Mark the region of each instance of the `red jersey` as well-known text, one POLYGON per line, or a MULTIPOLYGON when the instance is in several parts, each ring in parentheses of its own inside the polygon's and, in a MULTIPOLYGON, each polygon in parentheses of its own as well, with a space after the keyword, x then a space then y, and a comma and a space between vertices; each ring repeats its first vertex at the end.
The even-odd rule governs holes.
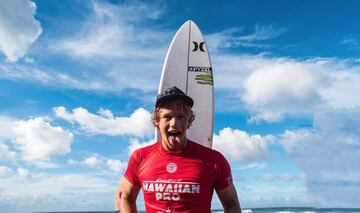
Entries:
POLYGON ((180 153, 172 153, 168 152, 161 146, 161 142, 136 150, 132 155, 129 161, 124 177, 134 185, 140 186, 143 191, 146 209, 146 212, 154 212, 158 213, 163 212, 195 212, 197 213, 210 212, 213 189, 220 190, 228 186, 232 183, 231 171, 228 163, 221 153, 193 142, 189 141, 187 148, 180 153))

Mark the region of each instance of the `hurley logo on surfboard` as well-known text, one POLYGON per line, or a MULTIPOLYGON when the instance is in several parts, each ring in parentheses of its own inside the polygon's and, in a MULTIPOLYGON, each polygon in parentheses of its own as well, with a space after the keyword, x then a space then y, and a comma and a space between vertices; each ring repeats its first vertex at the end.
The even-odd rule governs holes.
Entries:
POLYGON ((193 41, 192 41, 194 45, 194 49, 192 50, 193 52, 196 51, 200 50, 201 52, 205 52, 204 47, 205 42, 200 42, 200 44, 197 43, 199 42, 193 41))

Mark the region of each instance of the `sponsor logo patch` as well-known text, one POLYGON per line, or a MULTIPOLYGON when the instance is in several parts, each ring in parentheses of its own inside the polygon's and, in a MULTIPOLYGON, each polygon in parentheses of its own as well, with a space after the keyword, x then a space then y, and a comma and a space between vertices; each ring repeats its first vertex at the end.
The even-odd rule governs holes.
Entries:
POLYGON ((200 50, 201 52, 205 52, 204 47, 205 42, 200 42, 200 43, 193 41, 192 41, 194 45, 194 49, 192 50, 193 52, 196 51, 200 50))
POLYGON ((159 200, 170 201, 177 201, 181 200, 181 196, 187 194, 200 194, 200 184, 196 182, 190 182, 182 181, 181 179, 177 180, 164 180, 158 179, 160 180, 150 181, 143 181, 142 184, 142 188, 144 193, 154 193, 155 199, 159 201, 159 200))
POLYGON ((212 67, 205 67, 193 66, 189 66, 188 69, 188 71, 193 72, 201 72, 212 73, 212 67))
POLYGON ((213 85, 213 78, 212 74, 200 74, 196 76, 195 79, 195 81, 196 79, 198 84, 213 85))
POLYGON ((166 169, 167 172, 172 173, 176 172, 177 170, 177 165, 176 164, 171 162, 172 163, 167 164, 166 169))

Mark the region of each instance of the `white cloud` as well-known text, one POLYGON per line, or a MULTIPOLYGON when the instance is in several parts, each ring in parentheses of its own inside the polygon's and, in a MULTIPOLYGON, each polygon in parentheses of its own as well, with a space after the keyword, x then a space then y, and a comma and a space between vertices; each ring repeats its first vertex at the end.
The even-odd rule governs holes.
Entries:
POLYGON ((282 180, 290 182, 294 180, 295 177, 293 175, 289 174, 282 174, 280 177, 282 180))
POLYGON ((35 42, 38 37, 42 32, 42 29, 39 22, 34 17, 36 9, 36 4, 29 0, 2 0, 0 3, 0 49, 6 56, 9 61, 13 62, 17 60, 25 55, 28 48, 31 44, 35 42))
POLYGON ((359 41, 356 37, 352 36, 348 36, 344 38, 338 43, 342 45, 343 45, 349 49, 352 50, 359 50, 360 48, 360 43, 359 41))
POLYGON ((120 5, 115 5, 98 1, 92 1, 91 6, 91 13, 88 20, 84 22, 81 30, 76 30, 76 36, 56 42, 53 46, 54 49, 78 58, 119 58, 124 58, 128 59, 135 58, 155 58, 163 56, 162 50, 158 47, 164 44, 163 39, 169 34, 159 31, 154 31, 143 26, 139 28, 135 26, 139 23, 148 20, 159 18, 162 12, 159 4, 149 4, 138 2, 120 5))
POLYGON ((278 29, 274 29, 274 27, 270 25, 266 26, 255 25, 253 33, 245 35, 244 28, 232 28, 226 29, 220 32, 213 33, 206 36, 207 43, 211 52, 218 52, 222 49, 243 47, 252 48, 269 48, 272 46, 258 41, 270 40, 275 38, 287 31, 285 28, 278 29))
POLYGON ((30 174, 28 170, 24 168, 17 168, 17 174, 21 177, 25 177, 25 178, 29 177, 30 174))
POLYGON ((10 143, 12 138, 13 138, 12 128, 14 124, 14 120, 12 118, 3 116, 0 116, 0 160, 10 161, 11 162, 15 162, 17 157, 17 153, 6 143, 7 140, 9 144, 10 143))
MULTIPOLYGON (((51 49, 56 52, 67 55, 76 60, 76 63, 82 63, 94 70, 90 76, 82 70, 73 70, 67 73, 74 79, 80 82, 85 88, 118 92, 125 88, 131 88, 144 91, 154 91, 157 86, 157 82, 160 77, 162 63, 171 38, 174 34, 174 30, 170 33, 155 26, 151 27, 143 22, 159 18, 162 12, 161 5, 153 2, 150 4, 138 2, 130 2, 126 4, 119 4, 115 5, 99 1, 93 1, 90 7, 91 11, 88 19, 81 23, 80 30, 76 29, 70 37, 61 39, 56 41, 52 41, 51 49), (87 86, 86 82, 95 82, 99 82, 98 88, 87 86)), ((68 82, 67 86, 71 86, 71 82, 68 82)))
POLYGON ((2 116, 0 116, 0 141, 11 137, 12 135, 12 128, 14 119, 10 117, 2 116))
POLYGON ((118 160, 111 159, 107 160, 107 165, 109 169, 113 171, 116 175, 118 175, 125 171, 126 167, 127 167, 127 163, 125 162, 123 162, 119 160, 118 160))
POLYGON ((214 64, 215 86, 226 95, 221 96, 221 104, 220 110, 243 111, 248 111, 251 116, 250 121, 257 122, 261 121, 274 122, 280 121, 286 117, 312 116, 314 112, 320 109, 338 107, 353 107, 360 106, 360 97, 354 92, 360 89, 359 71, 360 67, 355 59, 342 60, 334 58, 319 58, 303 59, 279 58, 262 55, 231 55, 223 54, 214 56, 214 64), (221 72, 216 72, 216 70, 221 70, 221 72))
POLYGON ((0 142, 0 159, 2 159, 8 161, 12 161, 12 162, 16 161, 16 152, 10 150, 8 145, 7 147, 7 145, 0 142))
POLYGON ((95 156, 91 156, 87 158, 82 161, 83 164, 90 167, 98 167, 102 162, 102 160, 95 156))
POLYGON ((346 107, 351 108, 360 106, 360 97, 357 93, 357 91, 360 91, 360 67, 356 66, 352 68, 346 67, 346 65, 342 65, 335 71, 331 72, 327 72, 328 75, 331 82, 330 82, 328 87, 322 88, 319 89, 319 93, 329 107, 334 108, 339 108, 346 107))
POLYGON ((2 176, 6 176, 12 173, 14 171, 10 168, 5 166, 0 166, 0 178, 2 176))
POLYGON ((270 182, 274 181, 274 176, 270 174, 264 174, 264 176, 263 174, 261 178, 265 181, 270 182))
POLYGON ((267 146, 273 139, 272 135, 263 137, 259 135, 250 135, 244 131, 228 128, 223 128, 219 133, 219 135, 214 134, 213 148, 219 151, 229 158, 236 160, 248 161, 261 160, 265 159, 268 153, 267 146))
POLYGON ((278 182, 279 181, 291 182, 296 179, 302 180, 301 179, 299 176, 295 176, 290 174, 284 173, 286 174, 265 174, 261 176, 261 179, 265 181, 271 182, 276 181, 278 182))
POLYGON ((0 64, 0 77, 5 79, 14 80, 33 81, 40 84, 51 87, 62 87, 73 88, 82 90, 111 91, 118 90, 123 87, 123 85, 118 87, 110 84, 107 81, 107 79, 97 78, 90 78, 92 77, 84 78, 80 78, 69 73, 62 72, 54 70, 51 68, 45 68, 39 67, 35 65, 34 66, 27 64, 11 64, 0 64))
POLYGON ((73 135, 69 132, 60 127, 52 125, 42 117, 38 117, 26 120, 18 120, 14 118, 0 116, 0 149, 1 159, 14 162, 18 159, 31 163, 41 168, 54 168, 59 166, 48 161, 52 155, 63 155, 70 152, 70 147, 72 143, 73 135))
POLYGON ((268 175, 264 177, 268 180, 266 181, 261 181, 257 178, 253 178, 252 180, 247 180, 246 184, 240 183, 236 186, 238 190, 239 198, 241 203, 246 206, 252 206, 269 208, 269 206, 307 206, 312 205, 312 201, 308 202, 304 196, 304 187, 302 187, 302 183, 299 181, 290 183, 282 181, 278 181, 278 177, 273 177, 273 175, 268 175), (267 181, 271 181, 270 183, 267 181))
POLYGON ((112 136, 119 135, 132 135, 140 137, 149 136, 154 135, 154 130, 151 124, 150 120, 151 114, 143 108, 136 109, 129 117, 117 117, 112 114, 111 111, 102 109, 100 110, 99 115, 93 114, 89 112, 85 109, 80 107, 72 110, 72 112, 68 112, 64 107, 60 106, 53 109, 57 117, 61 118, 73 123, 78 123, 84 131, 90 133, 112 135, 112 136))
MULTIPOLYGON (((43 40, 49 49, 43 50, 47 47, 38 48, 44 51, 50 51, 51 54, 58 53, 69 56, 76 61, 77 66, 64 66, 46 67, 28 60, 21 64, 6 63, 0 65, 0 77, 13 80, 31 81, 51 87, 63 87, 83 90, 121 92, 127 88, 143 91, 154 91, 157 85, 163 60, 172 35, 174 31, 169 32, 158 27, 148 25, 149 21, 159 18, 163 12, 162 5, 153 2, 149 4, 141 2, 129 2, 122 4, 112 4, 100 1, 88 1, 82 8, 91 8, 85 21, 72 23, 67 20, 60 20, 66 23, 67 29, 75 29, 70 35, 59 34, 59 38, 47 37, 43 40)), ((41 52, 38 57, 46 57, 41 52)))
POLYGON ((127 166, 127 162, 124 162, 120 160, 115 159, 111 159, 101 156, 95 155, 91 155, 93 156, 88 157, 81 161, 79 161, 71 159, 67 160, 68 165, 78 165, 95 168, 101 170, 102 172, 107 174, 112 173, 117 177, 124 172, 127 166))
POLYGON ((68 159, 67 162, 69 165, 75 165, 79 163, 78 161, 72 159, 68 159))
POLYGON ((360 170, 358 165, 360 153, 360 111, 358 107, 351 109, 341 109, 331 110, 316 113, 314 119, 314 130, 306 130, 286 131, 282 136, 281 142, 296 165, 301 169, 305 176, 308 199, 318 203, 322 206, 357 207, 360 202, 358 194, 360 190, 358 182, 360 178, 360 170))
POLYGON ((252 162, 250 163, 249 163, 244 166, 243 166, 236 168, 232 169, 235 170, 241 170, 256 169, 262 169, 266 167, 267 165, 267 163, 262 163, 264 162, 260 163, 256 162, 252 162))
POLYGON ((244 83, 245 91, 243 98, 249 109, 256 111, 257 115, 253 119, 256 121, 263 119, 267 121, 279 121, 284 112, 295 114, 300 111, 297 109, 306 109, 310 107, 319 100, 316 93, 316 88, 320 82, 316 80, 316 76, 309 67, 301 63, 288 61, 284 62, 274 63, 270 65, 264 66, 256 70, 248 77, 244 83))
POLYGON ((0 199, 0 209, 5 212, 27 212, 52 211, 55 209, 58 211, 87 211, 91 205, 91 209, 104 210, 111 210, 114 208, 113 197, 117 186, 118 178, 114 177, 110 180, 108 176, 102 176, 98 174, 94 175, 76 174, 42 174, 32 173, 30 178, 26 178, 15 176, 11 176, 3 177, 0 183, 1 192, 0 199), (24 200, 28 201, 26 203, 20 202, 24 200))
POLYGON ((51 155, 63 155, 69 153, 71 149, 70 148, 72 142, 73 134, 65 130, 60 127, 55 127, 41 117, 37 117, 26 121, 16 121, 13 129, 14 137, 12 141, 20 152, 23 160, 31 162, 42 161, 48 161, 51 155))

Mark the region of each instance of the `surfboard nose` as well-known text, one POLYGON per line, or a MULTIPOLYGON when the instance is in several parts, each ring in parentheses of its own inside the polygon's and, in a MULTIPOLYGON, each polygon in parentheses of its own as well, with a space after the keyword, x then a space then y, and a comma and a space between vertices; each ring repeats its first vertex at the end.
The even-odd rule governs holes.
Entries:
MULTIPOLYGON (((212 144, 214 110, 213 89, 213 79, 211 62, 207 46, 204 38, 199 28, 193 20, 189 19, 179 28, 170 45, 163 67, 158 93, 161 93, 164 89, 176 86, 193 99, 194 103, 193 110, 196 114, 196 118, 187 133, 188 138, 210 148, 212 144)), ((159 141, 159 134, 156 135, 159 141)))

